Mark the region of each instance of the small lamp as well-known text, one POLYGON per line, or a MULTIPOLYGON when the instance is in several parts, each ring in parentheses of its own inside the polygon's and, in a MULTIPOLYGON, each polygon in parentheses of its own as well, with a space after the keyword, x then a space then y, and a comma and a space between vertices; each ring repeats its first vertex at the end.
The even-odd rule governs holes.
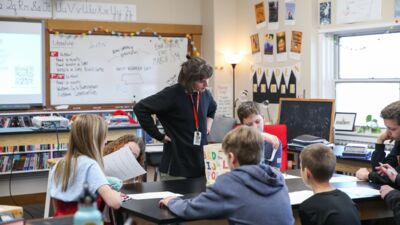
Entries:
POLYGON ((237 64, 239 64, 242 58, 242 55, 240 54, 235 54, 229 53, 231 54, 225 54, 225 61, 230 64, 231 64, 233 71, 233 84, 232 82, 233 90, 233 96, 232 94, 233 100, 233 118, 235 118, 236 98, 235 100, 235 68, 237 64))

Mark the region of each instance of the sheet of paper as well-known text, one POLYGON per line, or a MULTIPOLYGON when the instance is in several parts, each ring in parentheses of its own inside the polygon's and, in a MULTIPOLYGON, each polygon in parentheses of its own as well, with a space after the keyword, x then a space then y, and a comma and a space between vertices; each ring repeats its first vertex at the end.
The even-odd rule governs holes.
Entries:
POLYGON ((138 194, 130 194, 128 195, 130 199, 138 200, 151 199, 161 199, 167 197, 174 196, 178 197, 179 196, 183 196, 183 195, 167 191, 163 192, 150 192, 138 194))
POLYGON ((355 182, 359 180, 356 177, 352 176, 336 176, 332 177, 329 181, 331 183, 347 182, 355 182))
POLYGON ((305 190, 301 191, 289 192, 289 196, 291 205, 294 205, 302 203, 303 201, 307 199, 313 195, 313 192, 310 190, 305 190))
POLYGON ((145 151, 150 153, 151 152, 163 152, 163 145, 148 145, 147 144, 146 149, 145 151))
POLYGON ((350 187, 346 188, 339 188, 340 190, 344 192, 352 198, 357 198, 369 196, 378 196, 380 195, 379 190, 371 188, 361 187, 350 187))
POLYGON ((286 179, 290 179, 301 178, 298 176, 296 176, 288 174, 282 173, 282 174, 285 180, 286 179))
POLYGON ((125 147, 108 155, 103 158, 104 162, 104 171, 106 176, 111 176, 116 177, 122 180, 130 179, 141 175, 147 173, 141 166, 138 162, 129 148, 130 147, 125 147))

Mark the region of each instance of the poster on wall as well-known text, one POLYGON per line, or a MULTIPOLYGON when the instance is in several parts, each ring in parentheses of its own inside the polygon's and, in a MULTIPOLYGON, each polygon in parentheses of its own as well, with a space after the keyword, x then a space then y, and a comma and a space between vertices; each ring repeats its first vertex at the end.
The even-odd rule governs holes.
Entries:
POLYGON ((263 61, 270 62, 270 63, 274 61, 274 34, 270 33, 269 34, 265 34, 264 49, 263 61))
POLYGON ((396 18, 400 18, 400 0, 395 0, 395 10, 394 17, 396 18))
POLYGON ((295 0, 285 0, 285 25, 295 25, 296 11, 296 5, 295 0))
POLYGON ((254 63, 262 62, 261 61, 260 45, 259 42, 259 34, 257 33, 250 36, 251 45, 252 57, 254 63))
POLYGON ((266 27, 266 20, 265 13, 264 2, 259 2, 261 3, 255 4, 255 14, 256 24, 256 28, 259 29, 266 27))
POLYGON ((289 54, 290 58, 298 60, 300 60, 301 56, 302 38, 302 32, 298 31, 292 31, 290 52, 289 54))
POLYGON ((276 60, 279 61, 286 61, 287 59, 287 55, 286 38, 286 32, 282 31, 283 32, 277 32, 276 35, 277 52, 276 56, 276 60))
POLYGON ((279 28, 279 13, 278 15, 279 9, 279 1, 277 0, 268 0, 269 11, 268 22, 268 26, 269 30, 275 30, 279 28))
POLYGON ((216 114, 219 115, 229 117, 233 117, 232 111, 233 105, 232 86, 230 85, 224 84, 217 85, 217 86, 215 90, 215 94, 217 105, 218 105, 216 114))
POLYGON ((319 9, 320 21, 320 25, 324 25, 331 24, 331 2, 323 2, 319 3, 319 9))
POLYGON ((267 67, 265 68, 259 67, 255 70, 252 71, 253 85, 253 101, 261 103, 267 100, 271 103, 275 104, 279 103, 280 98, 296 98, 297 94, 298 86, 298 82, 300 79, 300 71, 301 73, 300 62, 291 66, 283 67, 267 67))
POLYGON ((341 24, 359 22, 376 20, 380 20, 382 17, 382 0, 341 0, 336 2, 336 23, 341 24))

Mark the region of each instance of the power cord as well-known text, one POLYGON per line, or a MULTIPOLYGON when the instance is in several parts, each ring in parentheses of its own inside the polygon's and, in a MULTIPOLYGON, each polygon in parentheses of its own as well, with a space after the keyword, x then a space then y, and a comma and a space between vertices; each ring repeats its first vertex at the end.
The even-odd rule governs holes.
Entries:
MULTIPOLYGON (((12 179, 12 175, 14 163, 14 159, 15 153, 14 148, 13 151, 11 155, 11 163, 9 179, 9 196, 14 205, 18 206, 22 206, 16 202, 12 195, 11 187, 12 179)), ((23 211, 31 217, 32 220, 34 218, 32 214, 25 208, 27 207, 22 207, 23 211)))

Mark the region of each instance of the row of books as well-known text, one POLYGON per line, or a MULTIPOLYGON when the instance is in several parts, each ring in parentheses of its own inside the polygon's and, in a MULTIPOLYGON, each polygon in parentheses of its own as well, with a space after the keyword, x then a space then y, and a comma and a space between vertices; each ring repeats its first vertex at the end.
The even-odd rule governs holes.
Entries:
POLYGON ((20 155, 8 155, 0 156, 0 172, 10 172, 12 166, 12 171, 27 171, 47 169, 49 168, 48 159, 62 157, 64 153, 62 152, 54 152, 53 155, 51 151, 38 154, 32 153, 20 155))
POLYGON ((29 145, 9 146, 0 146, 0 153, 15 152, 17 153, 20 152, 38 151, 45 150, 64 150, 68 148, 68 144, 66 143, 60 143, 59 146, 56 144, 35 144, 29 145))

